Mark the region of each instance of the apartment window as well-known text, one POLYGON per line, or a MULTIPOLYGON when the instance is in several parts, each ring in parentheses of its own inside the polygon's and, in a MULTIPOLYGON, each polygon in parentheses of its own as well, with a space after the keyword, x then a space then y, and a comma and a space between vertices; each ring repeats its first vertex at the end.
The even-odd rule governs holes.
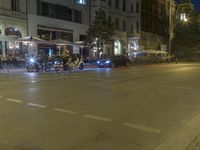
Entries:
POLYGON ((123 0, 123 11, 126 11, 126 0, 123 0))
POLYGON ((110 15, 108 18, 109 23, 112 23, 112 17, 110 15))
POLYGON ((140 7, 139 2, 136 2, 136 13, 139 13, 140 11, 140 7))
POLYGON ((76 4, 85 5, 87 4, 87 0, 75 0, 76 4))
POLYGON ((131 32, 133 32, 133 25, 131 25, 131 32))
POLYGON ((126 21, 124 19, 123 24, 123 31, 126 31, 126 21))
POLYGON ((11 9, 14 11, 19 11, 19 0, 11 0, 11 9))
POLYGON ((108 0, 108 6, 111 7, 112 7, 112 0, 108 0))
POLYGON ((131 4, 131 12, 133 12, 133 4, 131 4))
POLYGON ((115 0, 115 8, 118 9, 119 9, 119 0, 115 0))
POLYGON ((115 29, 118 30, 119 30, 119 19, 117 18, 115 18, 115 29))
POLYGON ((139 25, 140 27, 138 20, 136 23, 136 32, 139 33, 140 31, 140 30, 139 27, 140 29, 139 25))
POLYGON ((77 10, 74 10, 74 22, 81 23, 81 12, 77 10))

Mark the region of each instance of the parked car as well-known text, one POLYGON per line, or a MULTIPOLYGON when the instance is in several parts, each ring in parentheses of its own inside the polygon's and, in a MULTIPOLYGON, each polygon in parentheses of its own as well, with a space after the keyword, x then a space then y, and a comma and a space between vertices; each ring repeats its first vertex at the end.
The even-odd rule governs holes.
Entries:
POLYGON ((128 66, 130 63, 130 61, 128 57, 123 55, 117 55, 110 58, 106 59, 101 59, 97 60, 97 66, 100 67, 111 67, 124 66, 128 66))

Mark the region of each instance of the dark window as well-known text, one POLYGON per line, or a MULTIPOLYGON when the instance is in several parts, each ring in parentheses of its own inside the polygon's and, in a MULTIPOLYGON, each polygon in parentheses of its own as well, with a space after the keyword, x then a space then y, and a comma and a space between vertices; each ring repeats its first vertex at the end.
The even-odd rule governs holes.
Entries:
POLYGON ((119 0, 115 0, 115 8, 118 9, 119 9, 119 0))
POLYGON ((126 0, 123 0, 123 11, 126 11, 126 0))
POLYGON ((19 11, 19 0, 11 0, 11 9, 14 11, 19 11))
POLYGON ((131 4, 131 12, 133 12, 133 4, 131 4))
POLYGON ((115 26, 116 30, 119 30, 119 19, 117 17, 115 20, 115 26))
POLYGON ((110 15, 108 18, 109 23, 112 23, 112 17, 110 15))
POLYGON ((72 10, 69 8, 64 6, 58 5, 56 5, 56 17, 57 19, 61 19, 65 20, 72 21, 72 10))
POLYGON ((136 12, 139 13, 140 9, 140 7, 139 2, 136 2, 136 12))
POLYGON ((133 25, 131 25, 131 32, 133 32, 133 25))
POLYGON ((108 6, 111 7, 112 7, 112 0, 108 0, 108 6))
POLYGON ((140 32, 139 25, 140 27, 138 20, 136 23, 136 32, 139 33, 140 32))
POLYGON ((126 21, 124 19, 123 24, 123 31, 127 30, 126 29, 126 21))
POLYGON ((0 41, 0 55, 2 55, 2 41, 0 41))
POLYGON ((84 41, 86 39, 86 35, 79 35, 79 39, 80 41, 84 41))
POLYGON ((74 22, 81 23, 82 19, 81 21, 81 12, 77 10, 74 10, 74 22))

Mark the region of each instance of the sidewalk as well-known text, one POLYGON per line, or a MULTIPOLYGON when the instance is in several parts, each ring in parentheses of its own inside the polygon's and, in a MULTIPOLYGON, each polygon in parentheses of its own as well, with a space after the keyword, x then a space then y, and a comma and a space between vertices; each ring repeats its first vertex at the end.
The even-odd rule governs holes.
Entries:
POLYGON ((198 135, 191 143, 186 149, 187 150, 200 150, 200 135, 198 135))

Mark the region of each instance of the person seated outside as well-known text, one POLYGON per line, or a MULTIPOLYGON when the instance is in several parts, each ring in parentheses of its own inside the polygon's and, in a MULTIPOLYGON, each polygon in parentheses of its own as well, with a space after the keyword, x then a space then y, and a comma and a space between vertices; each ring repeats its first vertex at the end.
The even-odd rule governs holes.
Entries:
POLYGON ((70 57, 70 53, 66 46, 64 46, 63 49, 61 56, 63 64, 64 69, 63 67, 64 71, 66 68, 66 62, 67 64, 71 56, 70 57))

